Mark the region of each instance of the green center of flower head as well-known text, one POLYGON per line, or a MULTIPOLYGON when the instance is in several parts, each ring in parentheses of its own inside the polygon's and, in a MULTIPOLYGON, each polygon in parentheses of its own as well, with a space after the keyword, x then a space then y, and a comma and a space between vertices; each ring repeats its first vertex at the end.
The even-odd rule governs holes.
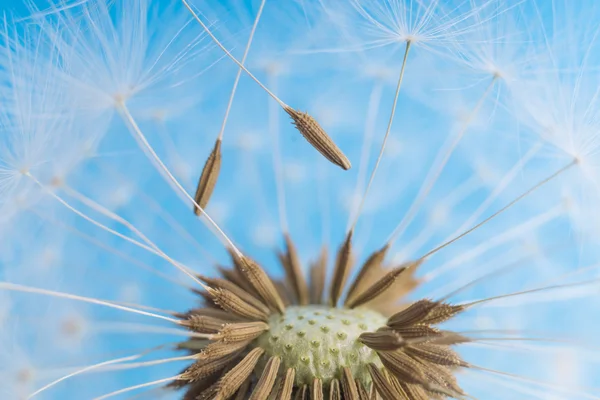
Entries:
POLYGON ((375 352, 361 343, 358 339, 362 333, 376 330, 385 324, 387 319, 377 312, 364 309, 342 309, 317 305, 289 306, 283 315, 275 314, 270 317, 269 322, 270 329, 257 339, 257 345, 264 349, 267 355, 280 357, 283 369, 292 368, 296 369, 295 382, 298 386, 311 384, 314 378, 320 378, 324 386, 328 386, 332 379, 341 377, 342 368, 347 367, 351 370, 353 376, 367 386, 371 380, 367 365, 372 362, 381 367, 381 363, 375 352))

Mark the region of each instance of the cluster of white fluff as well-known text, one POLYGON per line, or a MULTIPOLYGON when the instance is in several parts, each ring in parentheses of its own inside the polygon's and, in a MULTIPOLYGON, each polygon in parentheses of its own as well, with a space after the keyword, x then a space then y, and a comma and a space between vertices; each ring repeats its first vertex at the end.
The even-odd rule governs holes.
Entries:
MULTIPOLYGON (((266 0, 245 65, 262 83, 294 108, 311 112, 352 161, 353 168, 345 173, 323 160, 293 128, 275 102, 242 72, 223 137, 223 170, 204 218, 193 216, 191 200, 200 171, 221 127, 238 69, 179 0, 57 0, 51 3, 26 2, 28 12, 4 17, 0 42, 0 398, 94 398, 117 390, 173 376, 186 364, 172 348, 186 334, 161 319, 124 310, 116 305, 154 313, 186 310, 196 303, 190 271, 212 275, 229 260, 223 244, 230 240, 279 276, 273 249, 281 244, 281 227, 288 227, 306 265, 327 245, 332 253, 359 212, 354 244, 360 261, 389 240, 393 245, 389 264, 417 258, 503 210, 479 228, 430 256, 418 274, 424 280, 413 296, 440 298, 476 280, 451 299, 464 301, 541 288, 549 288, 487 304, 452 322, 454 331, 478 331, 485 340, 463 347, 466 360, 499 372, 466 370, 458 379, 472 397, 482 399, 597 399, 600 362, 598 330, 600 201, 600 7, 595 0, 455 0, 266 0), (384 140, 398 77, 406 53, 405 73, 385 151, 361 210, 361 202, 384 140)), ((233 56, 241 61, 261 0, 191 1, 191 7, 233 56)), ((140 388, 146 398, 181 396, 158 385, 140 388)))

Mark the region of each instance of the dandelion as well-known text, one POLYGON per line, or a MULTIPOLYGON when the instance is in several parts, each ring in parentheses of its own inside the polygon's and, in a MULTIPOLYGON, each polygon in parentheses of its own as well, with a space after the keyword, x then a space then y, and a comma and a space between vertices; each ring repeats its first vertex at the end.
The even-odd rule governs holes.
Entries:
MULTIPOLYGON (((546 25, 572 15, 556 7, 547 12, 535 3, 469 2, 450 8, 440 2, 370 0, 302 2, 301 7, 263 1, 235 6, 253 17, 226 41, 220 39, 236 12, 183 1, 166 10, 142 0, 59 2, 46 11, 33 9, 24 24, 6 21, 0 58, 0 94, 6 105, 0 121, 6 144, 0 155, 0 260, 0 322, 2 389, 9 398, 110 398, 139 396, 193 399, 314 400, 517 398, 596 399, 598 366, 595 303, 598 291, 597 229, 572 217, 595 217, 579 199, 572 180, 594 195, 596 178, 596 91, 581 89, 598 78, 593 53, 597 30, 585 30, 576 68, 560 69, 564 34, 579 28, 568 24, 550 35, 546 25), (309 51, 317 76, 281 74, 267 68, 265 80, 250 70, 257 64, 253 44, 269 37, 281 11, 298 12, 288 30, 315 38, 338 44, 350 39, 352 46, 309 51), (353 101, 369 121, 355 129, 369 138, 335 134, 336 142, 314 118, 282 102, 313 101, 317 91, 332 86, 343 88, 330 100, 332 108, 353 101), (360 51, 363 58, 378 58, 378 48, 390 52, 398 45, 404 50, 390 97, 381 77, 360 72, 362 84, 348 84, 327 61, 332 54, 360 51), (197 183, 180 178, 164 154, 201 161, 197 183), (310 163, 309 149, 278 125, 281 106, 304 137, 323 156, 310 163), (411 92, 416 85, 445 90, 446 111, 411 92), (273 154, 258 151, 247 141, 251 131, 268 132, 273 154), (446 67, 441 84, 418 67, 430 59, 446 67), (182 110, 169 116, 169 129, 146 117, 162 107, 182 110), (187 102, 202 90, 209 94, 211 85, 219 88, 202 102, 187 102), (469 105, 463 118, 447 111, 459 102, 469 105), (339 172, 350 168, 349 156, 360 155, 359 171, 339 172), (283 247, 273 250, 273 223, 283 247), (379 130, 383 136, 375 149, 371 142, 379 130), (232 59, 235 69, 228 70, 221 58, 232 59), (548 149, 560 150, 561 157, 550 159, 548 149), (295 161, 284 164, 284 147, 295 161), (198 225, 192 210, 211 230, 198 225), (465 86, 465 75, 478 84, 465 86), (403 123, 393 124, 397 110, 403 123), (255 101, 260 94, 271 103, 255 101), (528 37, 527 45, 513 37, 528 37), (296 178, 285 182, 294 168, 296 178)), ((281 53, 282 64, 292 65, 306 53, 281 53)), ((589 22, 599 16, 590 9, 589 22)))

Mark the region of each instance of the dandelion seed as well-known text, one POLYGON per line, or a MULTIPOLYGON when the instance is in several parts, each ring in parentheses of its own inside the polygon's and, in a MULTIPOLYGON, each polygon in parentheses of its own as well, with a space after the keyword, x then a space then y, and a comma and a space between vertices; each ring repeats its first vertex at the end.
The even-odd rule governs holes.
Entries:
POLYGON ((342 152, 329 137, 315 119, 306 113, 295 110, 289 107, 284 107, 284 109, 292 119, 297 129, 310 144, 326 158, 331 162, 346 170, 351 168, 350 162, 342 152))
POLYGON ((221 141, 219 138, 215 143, 215 145, 206 162, 199 180, 194 198, 195 202, 200 206, 194 209, 195 214, 199 216, 203 214, 201 210, 205 208, 214 190, 220 172, 221 164, 221 141))

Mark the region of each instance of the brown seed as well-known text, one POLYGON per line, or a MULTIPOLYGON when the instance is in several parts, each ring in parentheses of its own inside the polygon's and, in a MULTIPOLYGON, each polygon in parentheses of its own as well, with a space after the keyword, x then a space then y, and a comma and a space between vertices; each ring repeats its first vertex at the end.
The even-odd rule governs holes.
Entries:
POLYGON ((399 349, 401 347, 405 346, 405 342, 401 336, 395 332, 390 330, 382 330, 384 331, 370 332, 366 332, 360 335, 359 340, 364 344, 370 348, 377 351, 391 351, 399 349))
POLYGON ((220 272, 226 280, 228 280, 232 282, 247 292, 257 298, 257 294, 254 290, 250 284, 243 275, 239 271, 237 267, 234 267, 234 269, 230 269, 223 267, 218 267, 220 272))
MULTIPOLYGON (((425 366, 424 370, 428 381, 437 387, 448 391, 444 393, 451 393, 453 397, 459 397, 465 394, 459 385, 455 376, 452 368, 440 365, 436 365, 423 360, 418 360, 425 366)), ((440 392, 436 391, 437 395, 439 396, 440 392)))
POLYGON ((187 340, 177 343, 177 349, 181 350, 185 350, 189 351, 191 355, 197 354, 197 352, 202 350, 206 348, 211 342, 207 339, 199 339, 194 338, 187 340))
POLYGON ((240 387, 237 392, 235 399, 236 400, 246 400, 249 389, 251 382, 251 377, 249 377, 240 387))
MULTIPOLYGON (((413 291, 416 286, 418 286, 419 281, 413 277, 419 264, 420 263, 407 263, 403 265, 406 269, 392 284, 388 289, 372 300, 365 304, 369 308, 377 311, 384 315, 392 315, 406 307, 399 304, 399 300, 404 299, 409 292, 413 291)), ((384 277, 389 271, 382 268, 379 271, 379 275, 376 279, 378 280, 384 277)))
POLYGON ((229 248, 227 250, 232 260, 233 266, 234 266, 234 270, 239 278, 240 282, 236 282, 237 285, 241 287, 249 293, 256 297, 261 298, 259 294, 255 289, 242 270, 244 265, 241 263, 241 259, 233 249, 229 248))
POLYGON ((279 400, 291 400, 292 393, 295 376, 295 369, 291 368, 288 368, 277 396, 276 399, 279 400))
MULTIPOLYGON (((219 379, 219 374, 215 374, 204 378, 191 384, 183 396, 183 400, 196 400, 208 389, 219 379)), ((172 385, 168 385, 169 387, 172 385)))
POLYGON ((416 302, 389 318, 388 325, 392 327, 409 327, 413 325, 422 323, 433 309, 438 306, 438 303, 427 299, 423 299, 416 302))
POLYGON ((232 396, 248 378, 257 364, 259 359, 263 355, 264 350, 260 348, 256 348, 251 351, 237 364, 222 377, 217 384, 218 389, 214 400, 225 400, 232 396))
POLYGON ((449 346, 466 343, 472 342, 472 339, 457 333, 452 332, 448 331, 440 331, 440 335, 434 338, 429 342, 440 345, 449 346))
POLYGON ((369 400, 369 395, 366 389, 362 383, 357 379, 355 379, 355 383, 358 391, 359 399, 360 400, 369 400))
POLYGON ((271 357, 267 362, 263 371, 256 386, 249 399, 250 400, 265 400, 270 393, 274 385, 277 374, 280 364, 280 357, 271 357))
POLYGON ((322 247, 321 253, 319 257, 316 261, 311 264, 310 271, 310 298, 311 304, 323 304, 323 295, 325 284, 327 264, 328 252, 326 247, 322 247))
POLYGON ((238 356, 238 352, 235 352, 226 356, 207 360, 203 359, 197 361, 187 368, 181 375, 181 379, 190 382, 194 382, 218 372, 224 368, 238 356))
POLYGON ((329 400, 340 400, 342 399, 341 395, 341 391, 339 382, 337 379, 333 379, 330 384, 329 400))
POLYGON ((294 244, 288 233, 284 235, 286 246, 286 254, 288 270, 288 278, 292 285, 297 299, 300 305, 305 305, 309 304, 309 291, 304 276, 298 255, 294 244))
POLYGON ((351 168, 351 164, 347 157, 343 153, 314 118, 307 113, 302 112, 295 110, 288 106, 284 107, 284 109, 292 119, 297 129, 312 146, 331 162, 341 167, 342 169, 347 170, 351 168))
POLYGON ((397 392, 388 381, 385 376, 378 368, 375 364, 371 363, 368 366, 374 387, 378 394, 385 400, 396 400, 403 399, 400 393, 397 392))
POLYGON ((193 400, 206 400, 213 399, 218 389, 218 381, 211 386, 203 392, 197 397, 193 400))
POLYGON ((455 398, 459 392, 450 390, 444 385, 437 384, 435 379, 433 379, 435 372, 438 368, 447 368, 426 362, 422 362, 419 360, 415 360, 422 370, 424 377, 420 382, 411 382, 405 380, 393 371, 388 368, 387 371, 393 374, 389 376, 390 383, 392 382, 392 378, 397 379, 403 391, 407 394, 407 398, 411 398, 409 393, 412 393, 414 398, 426 400, 433 399, 443 400, 447 397, 455 398), (425 397, 418 397, 421 393, 426 393, 425 397), (416 388, 421 388, 421 390, 417 390, 416 388))
POLYGON ((270 394, 269 395, 267 399, 270 400, 277 400, 283 383, 283 377, 281 376, 277 376, 274 384, 270 394))
POLYGON ((218 178, 221 166, 221 140, 217 138, 213 149, 206 161, 199 179, 195 196, 195 201, 202 209, 202 210, 194 205, 194 213, 199 216, 202 215, 202 211, 205 208, 209 201, 212 194, 218 178))
POLYGON ((380 400, 380 398, 378 395, 374 385, 372 383, 369 393, 369 400, 380 400))
POLYGON ((223 309, 234 313, 244 318, 251 320, 267 321, 269 315, 254 307, 244 301, 233 293, 225 289, 215 289, 209 288, 209 291, 215 302, 217 304, 223 309))
POLYGON ((203 276, 199 276, 200 279, 213 288, 219 288, 226 289, 233 293, 249 304, 268 314, 269 310, 267 306, 257 298, 236 284, 230 281, 224 279, 216 278, 211 278, 203 276))
MULTIPOLYGON (((291 268, 289 264, 289 260, 287 254, 282 252, 276 252, 278 258, 284 270, 284 278, 282 281, 283 286, 284 286, 287 293, 286 297, 288 298, 288 304, 298 304, 297 294, 294 288, 292 280, 292 275, 291 268)), ((281 296, 281 291, 278 287, 280 294, 281 296)), ((285 305, 285 299, 284 302, 285 305)))
POLYGON ((428 394, 428 393, 421 385, 413 384, 399 383, 399 386, 403 389, 405 394, 406 394, 406 398, 410 399, 419 400, 428 400, 432 398, 444 399, 446 397, 439 397, 435 396, 435 393, 428 394))
POLYGON ((412 400, 444 400, 446 399, 445 395, 440 397, 440 393, 429 392, 422 387, 421 385, 417 384, 410 384, 397 381, 399 380, 394 376, 389 374, 388 378, 393 387, 402 395, 407 399, 412 400))
POLYGON ((307 385, 304 385, 300 388, 299 388, 294 397, 295 400, 308 400, 308 393, 309 391, 307 385))
POLYGON ((368 302, 376 298, 392 287, 398 277, 406 270, 406 266, 402 266, 394 269, 386 274, 386 275, 372 285, 363 292, 355 297, 356 298, 347 305, 350 308, 354 308, 363 305, 368 302))
POLYGON ((420 338, 425 341, 430 340, 435 340, 443 335, 442 331, 436 328, 424 325, 416 325, 414 326, 399 328, 392 329, 403 338, 408 341, 411 339, 415 339, 420 338))
POLYGON ((269 325, 263 322, 257 321, 253 322, 247 322, 228 324, 222 328, 216 337, 224 342, 231 342, 253 340, 269 329, 269 325))
POLYGON ((311 400, 324 400, 322 381, 318 378, 314 378, 313 381, 311 389, 311 400))
POLYGON ((287 283, 282 280, 272 280, 275 287, 283 303, 286 307, 292 304, 291 296, 290 295, 292 291, 287 283))
POLYGON ((459 366, 464 367, 468 366, 460 357, 458 354, 446 346, 437 345, 435 344, 424 343, 419 345, 408 346, 404 349, 405 353, 414 358, 420 360, 424 360, 431 363, 439 365, 457 367, 459 366))
POLYGON ((380 269, 389 248, 387 243, 383 248, 371 254, 363 265, 352 283, 348 291, 348 295, 346 301, 346 305, 353 300, 353 299, 358 293, 362 293, 367 287, 376 280, 371 278, 380 269))
POLYGON ((423 366, 405 353, 398 350, 399 351, 387 352, 376 352, 386 369, 399 379, 402 382, 423 384, 426 380, 423 370, 423 366))
POLYGON ((342 369, 341 380, 343 396, 345 400, 359 400, 358 391, 352 373, 348 367, 345 367, 342 369))
POLYGON ((229 321, 202 315, 197 315, 191 314, 186 320, 182 321, 182 325, 187 327, 191 330, 195 332, 202 333, 212 333, 216 334, 223 326, 225 324, 229 321))
POLYGON ((232 343, 220 341, 210 343, 209 345, 204 348, 201 352, 197 354, 197 360, 210 360, 222 357, 242 350, 250 344, 252 340, 245 340, 232 343))
POLYGON ((237 257, 241 270, 242 273, 261 297, 267 304, 275 309, 280 313, 283 314, 285 307, 279 294, 272 281, 263 269, 255 262, 249 258, 242 255, 242 256, 237 257))
MULTIPOLYGON (((229 322, 236 321, 240 321, 241 319, 240 317, 234 314, 225 311, 219 308, 197 308, 189 311, 186 315, 189 316, 193 315, 200 316, 205 316, 215 318, 229 322)), ((213 301, 211 297, 211 302, 213 301)))
POLYGON ((437 306, 433 308, 433 309, 421 323, 431 325, 439 324, 448 320, 452 318, 457 314, 465 310, 465 307, 461 305, 453 305, 445 303, 438 302, 437 306))
MULTIPOLYGON (((413 398, 408 395, 404 389, 403 385, 399 382, 397 378, 390 373, 386 371, 385 370, 385 375, 387 380, 394 389, 396 391, 400 394, 400 398, 414 400, 413 398)), ((428 399, 423 399, 426 400, 428 399)))
POLYGON ((351 229, 348 233, 344 242, 338 251, 330 288, 330 297, 329 301, 331 306, 336 306, 344 288, 352 263, 352 240, 353 232, 351 229))
POLYGON ((219 308, 214 304, 213 300, 208 292, 203 290, 193 289, 192 290, 193 293, 200 296, 204 301, 204 308, 219 308))

